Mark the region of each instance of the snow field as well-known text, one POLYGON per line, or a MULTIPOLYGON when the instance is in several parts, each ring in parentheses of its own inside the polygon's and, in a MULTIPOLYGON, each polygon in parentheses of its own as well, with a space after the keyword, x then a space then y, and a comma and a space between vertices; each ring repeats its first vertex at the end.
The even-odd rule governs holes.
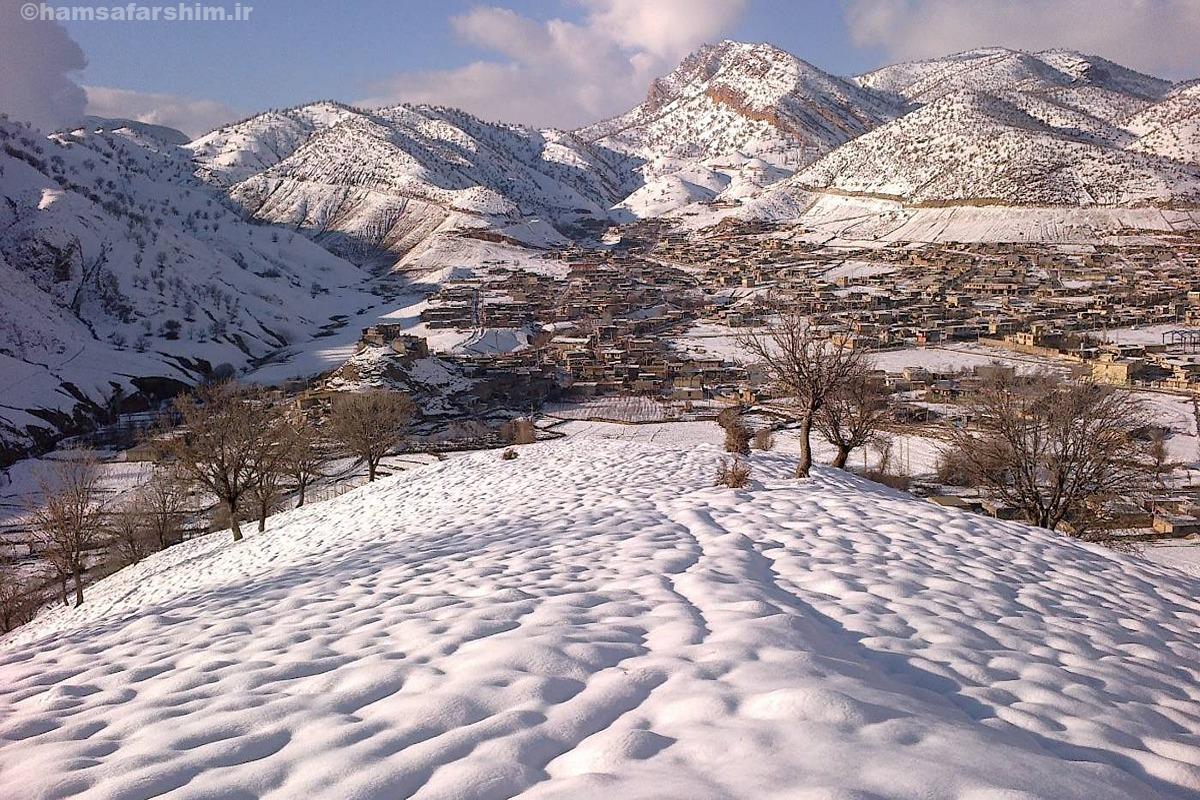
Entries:
POLYGON ((259 797, 884 798, 1139 798, 1196 796, 1200 789, 1200 695, 1196 687, 1200 614, 1195 579, 1014 524, 957 514, 825 469, 807 483, 789 480, 790 457, 755 453, 752 488, 738 492, 712 487, 719 450, 588 439, 522 447, 513 462, 488 451, 417 469, 327 502, 274 517, 267 532, 235 545, 222 533, 174 547, 95 586, 83 609, 53 610, 0 643, 0 797, 259 797))

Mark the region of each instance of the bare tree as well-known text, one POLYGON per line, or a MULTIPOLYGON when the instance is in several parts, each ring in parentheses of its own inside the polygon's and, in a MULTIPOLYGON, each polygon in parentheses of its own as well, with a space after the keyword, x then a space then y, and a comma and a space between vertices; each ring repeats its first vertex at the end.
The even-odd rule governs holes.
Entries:
POLYGON ((15 565, 9 562, 0 560, 0 632, 6 632, 27 621, 35 605, 31 588, 15 565))
POLYGON ((289 444, 283 466, 286 473, 292 480, 297 494, 296 507, 301 507, 305 504, 307 488, 317 479, 323 475, 322 468, 327 460, 326 448, 317 428, 306 418, 301 417, 289 422, 288 432, 289 444))
POLYGON ((129 494, 118 507, 107 516, 108 531, 119 562, 124 565, 132 564, 181 540, 187 495, 186 480, 174 470, 157 467, 148 481, 129 494))
POLYGON ((155 551, 157 542, 153 533, 147 526, 146 515, 142 506, 142 499, 137 492, 131 494, 107 516, 107 528, 111 546, 115 552, 117 563, 123 566, 138 562, 155 551))
POLYGON ((816 325, 806 316, 794 310, 785 310, 779 316, 778 322, 766 332, 750 332, 737 337, 738 344, 753 356, 777 390, 792 399, 794 411, 800 425, 800 459, 795 475, 801 479, 808 476, 812 465, 811 434, 816 416, 830 397, 861 371, 862 353, 844 340, 833 340, 822 336, 816 325))
POLYGON ((228 383, 203 387, 194 394, 176 399, 175 409, 181 419, 182 430, 162 432, 154 441, 163 455, 173 460, 179 470, 197 485, 214 495, 228 516, 234 542, 243 539, 238 516, 243 499, 254 484, 256 458, 273 429, 275 414, 259 392, 228 383))
POLYGON ((769 428, 762 428, 755 432, 753 439, 754 447, 761 451, 769 451, 774 449, 775 443, 775 438, 773 430, 769 428))
POLYGON ((87 554, 103 544, 105 533, 102 501, 99 484, 101 473, 100 464, 95 454, 85 451, 72 451, 54 462, 51 468, 43 472, 36 478, 41 502, 30 510, 36 538, 41 549, 62 583, 65 604, 65 585, 68 578, 73 579, 76 607, 83 603, 83 583, 87 554))
POLYGON ((150 480, 138 489, 136 508, 141 518, 143 526, 154 539, 156 549, 161 550, 182 540, 188 495, 187 477, 175 469, 159 467, 155 470, 150 480))
POLYGON ((972 422, 954 432, 955 458, 972 480, 1009 505, 1021 511, 1030 523, 1053 530, 1066 521, 1078 537, 1101 538, 1091 532, 1104 520, 1106 503, 1116 498, 1134 496, 1150 488, 1154 467, 1149 444, 1140 438, 1148 428, 1149 416, 1143 404, 1131 395, 1093 382, 1065 383, 1053 376, 1042 375, 1027 379, 1004 375, 991 379, 966 399, 972 422))
POLYGON ((723 459, 718 468, 717 485, 732 488, 745 488, 749 483, 751 469, 739 453, 735 453, 731 461, 723 459))
POLYGON ((814 418, 814 425, 826 440, 836 448, 837 453, 831 465, 844 469, 851 451, 871 442, 889 414, 888 394, 882 381, 869 374, 865 362, 859 362, 854 371, 843 385, 831 393, 814 418))
POLYGON ((1152 465, 1152 475, 1155 486, 1160 489, 1165 489, 1165 478, 1172 470, 1172 466, 1168 460, 1168 451, 1166 443, 1168 432, 1161 427, 1155 427, 1150 431, 1148 452, 1152 465))
POLYGON ((292 433, 286 418, 279 416, 270 421, 267 428, 262 432, 259 448, 252 458, 252 474, 249 491, 257 516, 259 533, 265 531, 267 517, 281 506, 284 479, 289 475, 287 462, 292 444, 292 433))
POLYGON ((338 396, 333 404, 330 426, 333 437, 351 453, 367 464, 369 481, 374 481, 381 458, 402 443, 415 416, 416 406, 407 395, 383 390, 375 390, 362 393, 349 393, 338 396))

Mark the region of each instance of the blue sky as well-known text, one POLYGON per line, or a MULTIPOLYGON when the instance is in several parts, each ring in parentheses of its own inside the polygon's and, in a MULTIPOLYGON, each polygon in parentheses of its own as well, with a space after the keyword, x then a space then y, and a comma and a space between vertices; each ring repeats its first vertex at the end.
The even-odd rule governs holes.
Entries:
MULTIPOLYGON (((442 3, 394 2, 375 0, 342 3, 308 0, 246 0, 254 8, 248 21, 217 24, 104 25, 84 22, 64 24, 90 60, 82 75, 83 83, 156 92, 215 98, 249 109, 292 104, 302 100, 328 97, 348 100, 364 95, 370 82, 388 74, 412 69, 449 68, 468 58, 472 48, 456 40, 449 23, 450 16, 467 11, 474 3, 452 0, 442 3)), ((556 3, 527 3, 526 7, 552 7, 556 3)))
MULTIPOLYGON (((461 107, 487 118, 569 128, 623 112, 642 99, 649 84, 701 44, 726 38, 773 43, 828 71, 848 76, 893 61, 947 54, 979 46, 1002 45, 1032 50, 1061 46, 1099 54, 1172 80, 1200 76, 1200 0, 490 0, 355 0, 242 0, 254 10, 243 22, 24 22, 17 13, 23 0, 0 0, 0 110, 45 125, 60 124, 72 111, 133 118, 175 126, 193 134, 255 111, 327 98, 362 104, 433 102, 461 107)), ((127 0, 45 0, 46 4, 124 5, 127 0)), ((174 4, 175 0, 135 0, 141 6, 174 4)), ((200 0, 232 8, 234 0, 200 0)))
MULTIPOLYGON (((244 109, 283 106, 318 97, 351 100, 367 96, 373 83, 395 73, 452 68, 492 54, 455 33, 450 19, 483 4, 466 0, 435 2, 372 0, 338 3, 303 0, 243 0, 254 8, 248 21, 222 24, 131 24, 65 23, 68 30, 90 60, 81 77, 85 84, 217 99, 244 109)), ((720 34, 723 38, 772 42, 829 71, 844 75, 877 66, 883 55, 875 48, 853 47, 846 32, 841 4, 836 0, 759 0, 749 3, 734 25, 720 34)), ((578 22, 586 16, 583 5, 555 0, 524 0, 495 3, 530 18, 544 20, 556 17, 578 22)))

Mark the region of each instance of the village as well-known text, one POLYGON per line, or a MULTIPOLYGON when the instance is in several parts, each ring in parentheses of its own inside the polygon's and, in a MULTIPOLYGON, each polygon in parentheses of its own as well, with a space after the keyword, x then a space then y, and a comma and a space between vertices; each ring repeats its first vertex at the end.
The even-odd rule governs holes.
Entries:
MULTIPOLYGON (((1054 370, 1068 379, 1087 378, 1161 400, 1173 412, 1177 451, 1185 435, 1195 438, 1194 399, 1200 395, 1200 307, 1200 241, 1191 236, 1079 247, 1040 244, 824 245, 772 223, 728 221, 700 235, 663 234, 654 224, 619 228, 615 246, 567 248, 548 255, 561 269, 552 276, 499 268, 439 286, 419 316, 425 333, 447 330, 510 330, 526 332, 525 346, 437 356, 470 381, 469 404, 443 410, 448 418, 466 413, 497 427, 506 415, 533 416, 548 409, 558 418, 620 423, 713 419, 727 406, 771 408, 768 387, 737 343, 763 330, 780 308, 793 308, 813 317, 833 342, 868 352, 890 396, 893 434, 936 441, 948 425, 964 423, 957 401, 993 372, 1054 370)), ((1127 527, 1170 537, 1199 532, 1200 489, 1193 489, 1189 475, 1121 518, 1127 527)), ((394 360, 429 356, 429 342, 400 325, 378 325, 363 332, 362 350, 386 350, 394 360)), ((937 502, 1003 517, 1007 512, 986 497, 947 493, 935 480, 916 479, 911 488, 937 502)), ((909 471, 932 473, 936 465, 922 462, 909 471)))
MULTIPOLYGON (((639 395, 675 401, 747 400, 755 378, 728 348, 705 354, 687 345, 697 326, 730 340, 752 333, 782 307, 812 315, 835 341, 874 352, 970 344, 999 357, 1047 359, 1104 384, 1200 394, 1200 282, 1194 277, 1200 264, 1200 238, 1180 235, 1165 243, 1098 244, 1085 247, 985 243, 857 247, 820 245, 770 223, 729 220, 702 235, 652 235, 641 223, 622 229, 617 247, 564 249, 550 255, 563 267, 561 277, 497 268, 471 278, 444 282, 419 316, 425 330, 514 330, 528 335, 525 345, 455 355, 477 372, 521 374, 538 395, 556 393, 577 399, 613 395, 639 395), (1109 333, 1131 329, 1157 332, 1124 339, 1109 333)), ((385 325, 364 333, 364 343, 389 341, 410 333, 400 325, 385 325)))

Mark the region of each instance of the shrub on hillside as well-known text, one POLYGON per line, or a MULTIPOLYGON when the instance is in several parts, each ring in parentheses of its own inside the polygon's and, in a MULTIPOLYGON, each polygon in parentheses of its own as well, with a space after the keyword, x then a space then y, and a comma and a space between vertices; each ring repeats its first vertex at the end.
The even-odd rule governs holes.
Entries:
POLYGON ((748 455, 750 450, 751 433, 743 421, 740 407, 733 406, 724 410, 719 414, 717 419, 718 423, 725 431, 724 447, 727 452, 744 455, 748 455))
POLYGON ((749 482, 751 471, 750 466, 736 454, 731 460, 723 460, 718 470, 717 485, 738 489, 746 487, 749 482))
POLYGON ((754 435, 753 440, 754 448, 763 451, 769 451, 774 449, 775 443, 775 437, 773 431, 768 428, 759 429, 754 435))
POLYGON ((966 487, 972 484, 968 463, 966 458, 958 448, 952 446, 943 450, 938 457, 935 468, 936 479, 942 485, 966 487))
POLYGON ((876 469, 866 470, 864 475, 867 479, 901 491, 908 491, 911 485, 912 480, 910 476, 893 472, 876 469))

